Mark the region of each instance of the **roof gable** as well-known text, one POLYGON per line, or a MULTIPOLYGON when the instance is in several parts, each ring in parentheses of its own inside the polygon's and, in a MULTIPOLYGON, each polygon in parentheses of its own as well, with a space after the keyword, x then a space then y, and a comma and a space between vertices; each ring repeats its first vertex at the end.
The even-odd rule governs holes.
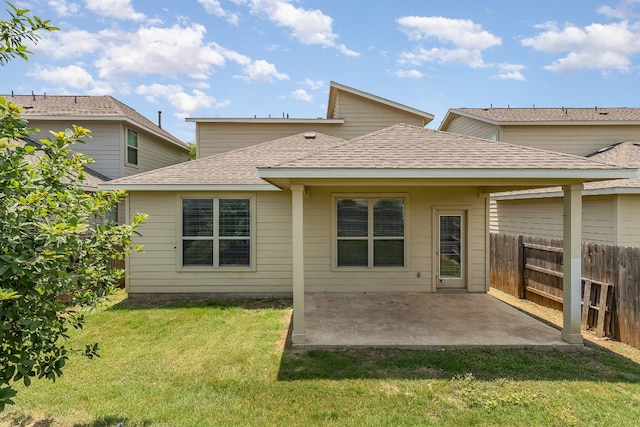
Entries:
POLYGON ((432 121, 434 117, 432 114, 377 96, 354 88, 331 81, 330 84, 329 99, 327 109, 327 118, 331 118, 335 119, 337 107, 339 96, 339 92, 345 92, 367 100, 387 106, 422 118, 425 125, 432 121))

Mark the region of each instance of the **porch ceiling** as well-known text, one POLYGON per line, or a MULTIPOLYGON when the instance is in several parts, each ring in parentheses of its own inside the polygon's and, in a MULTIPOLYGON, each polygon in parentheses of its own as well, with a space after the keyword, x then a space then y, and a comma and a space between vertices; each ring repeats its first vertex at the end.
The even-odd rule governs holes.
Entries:
POLYGON ((419 348, 464 347, 524 347, 572 349, 577 347, 561 340, 561 332, 525 314, 488 294, 452 293, 306 293, 305 298, 306 347, 396 347, 419 348))

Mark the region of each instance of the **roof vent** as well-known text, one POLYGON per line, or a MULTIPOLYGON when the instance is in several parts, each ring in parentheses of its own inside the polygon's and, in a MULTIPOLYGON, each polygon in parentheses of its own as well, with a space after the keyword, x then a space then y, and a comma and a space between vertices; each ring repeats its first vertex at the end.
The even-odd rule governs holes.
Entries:
POLYGON ((304 134, 304 138, 307 139, 316 139, 316 133, 314 132, 307 132, 304 134))
POLYGON ((602 112, 602 111, 598 113, 601 115, 607 115, 610 113, 606 112, 602 112))

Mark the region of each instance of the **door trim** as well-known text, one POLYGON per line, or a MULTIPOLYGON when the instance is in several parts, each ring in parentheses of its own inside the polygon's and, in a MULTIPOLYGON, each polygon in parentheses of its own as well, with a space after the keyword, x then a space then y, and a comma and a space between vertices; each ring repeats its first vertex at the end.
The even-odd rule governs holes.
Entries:
POLYGON ((432 251, 433 255, 432 264, 432 292, 453 291, 457 291, 468 292, 469 250, 469 244, 468 240, 469 232, 468 218, 469 206, 435 206, 432 212, 432 251), (461 275, 460 279, 442 279, 440 275, 440 218, 443 216, 459 216, 461 219, 461 228, 460 232, 461 242, 460 260, 461 264, 461 275), (448 284, 443 282, 447 280, 448 284))

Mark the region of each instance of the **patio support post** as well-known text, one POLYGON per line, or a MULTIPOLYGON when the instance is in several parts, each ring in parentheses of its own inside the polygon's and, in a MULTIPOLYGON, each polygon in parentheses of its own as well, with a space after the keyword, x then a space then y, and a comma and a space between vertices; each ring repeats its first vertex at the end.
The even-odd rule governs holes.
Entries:
POLYGON ((563 326, 561 334, 562 340, 571 344, 583 344, 583 338, 581 332, 581 239, 582 217, 582 194, 583 184, 563 186, 564 199, 563 222, 563 326))
POLYGON ((305 336, 304 313, 305 309, 304 262, 304 239, 303 216, 304 185, 291 185, 292 199, 292 247, 293 255, 292 259, 293 265, 293 319, 292 344, 305 344, 305 336))

